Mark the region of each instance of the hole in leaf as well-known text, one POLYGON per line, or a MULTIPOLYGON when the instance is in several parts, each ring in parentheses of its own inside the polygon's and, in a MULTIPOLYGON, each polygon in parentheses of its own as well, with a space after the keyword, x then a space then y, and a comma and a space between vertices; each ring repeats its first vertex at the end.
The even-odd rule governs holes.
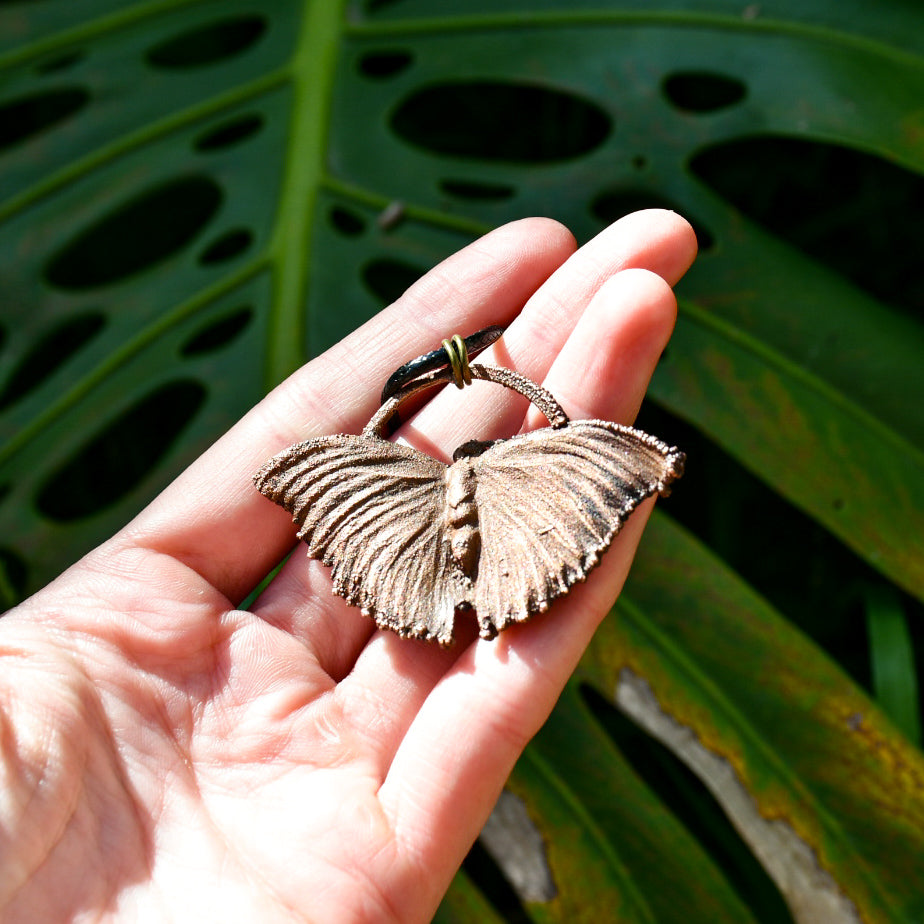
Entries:
POLYGON ((82 88, 67 88, 54 90, 33 94, 4 103, 0 107, 0 150, 11 147, 32 137, 67 119, 86 106, 90 99, 90 94, 82 88))
POLYGON ((734 105, 742 100, 746 94, 746 85, 738 79, 716 73, 691 71, 676 73, 668 76, 663 83, 664 93, 671 104, 682 111, 702 113, 714 112, 734 105))
POLYGON ((222 190, 212 179, 204 176, 193 176, 175 180, 154 188, 126 203, 80 234, 51 259, 45 270, 46 281, 62 289, 81 290, 110 284, 152 267, 179 252, 191 242, 217 211, 222 201, 222 190))
POLYGON ((186 341, 181 348, 181 355, 188 357, 205 354, 221 348, 236 339, 250 323, 253 317, 253 308, 245 307, 238 310, 205 326, 186 341))
POLYGON ((401 0, 366 0, 366 8, 368 12, 375 12, 379 10, 393 5, 401 0))
POLYGON ((209 130, 198 137, 193 144, 197 151, 208 151, 230 147, 252 136, 261 130, 264 124, 263 116, 254 113, 244 115, 229 121, 209 130))
POLYGON ((397 299, 415 282, 423 275, 425 271, 414 265, 392 258, 381 258, 369 262, 363 267, 362 274, 363 281, 373 294, 384 303, 389 304, 397 299))
POLYGON ((924 177, 875 155, 828 143, 775 136, 761 136, 715 145, 695 155, 690 165, 695 174, 747 216, 884 301, 916 314, 924 307, 924 277, 920 272, 919 224, 924 205, 924 177))
POLYGON ((240 54, 255 44, 266 31, 268 21, 262 16, 251 15, 221 20, 177 35, 159 44, 147 52, 146 59, 151 66, 169 69, 184 69, 210 65, 240 54))
POLYGON ((80 49, 62 53, 55 56, 38 65, 37 70, 39 74, 57 73, 70 68, 85 58, 85 52, 80 49))
POLYGON ((37 509, 52 520, 66 522, 89 516, 120 500, 140 483, 159 463, 204 402, 207 393, 203 385, 191 380, 180 380, 161 386, 111 423, 47 480, 36 498, 37 509))
POLYGON ((352 237, 359 235, 365 230, 366 224, 362 217, 358 215, 354 212, 340 206, 334 206, 329 213, 329 219, 333 228, 345 236, 352 237))
POLYGON ((249 248, 253 239, 252 233, 247 229, 240 228, 230 230, 210 244, 199 257, 199 264, 208 265, 225 262, 239 255, 249 248))
POLYGON ((714 245, 715 239, 711 232, 690 218, 682 209, 678 208, 668 199, 658 194, 640 190, 613 190, 599 194, 591 203, 592 214, 602 222, 607 225, 620 218, 633 212, 651 208, 668 209, 683 215, 691 224, 695 231, 700 252, 705 252, 714 245))
POLYGON ((448 82, 420 90, 406 99, 392 117, 392 127, 397 134, 411 144, 439 154, 520 163, 544 163, 571 159, 587 153, 603 142, 611 128, 611 119, 600 107, 573 94, 541 86, 503 82, 480 81, 476 82, 448 82))
POLYGON ((6 408, 38 387, 63 364, 75 354, 102 329, 106 318, 100 313, 86 313, 65 320, 43 335, 28 351, 14 369, 0 393, 0 409, 6 408))
POLYGON ((359 70, 363 75, 373 78, 386 78, 394 76, 403 71, 411 64, 413 57, 408 51, 386 51, 384 52, 370 52, 363 55, 359 62, 359 70))
POLYGON ((17 553, 7 547, 0 547, 0 599, 6 607, 15 605, 25 596, 28 574, 27 566, 24 559, 17 553))
POLYGON ((516 193, 514 187, 508 184, 500 184, 475 181, 446 179, 439 182, 439 187, 443 192, 460 199, 480 201, 499 201, 510 198, 516 193))

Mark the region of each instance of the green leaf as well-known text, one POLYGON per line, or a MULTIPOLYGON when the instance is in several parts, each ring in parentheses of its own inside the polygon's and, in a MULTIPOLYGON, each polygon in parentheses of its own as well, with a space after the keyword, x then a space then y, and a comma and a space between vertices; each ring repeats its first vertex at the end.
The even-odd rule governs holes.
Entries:
MULTIPOLYGON (((125 447, 104 426, 145 398, 142 392, 179 380, 210 381, 215 363, 175 352, 178 328, 248 308, 253 319, 229 347, 260 358, 263 383, 271 383, 374 311, 384 297, 480 229, 523 213, 552 213, 585 237, 627 207, 648 202, 675 205, 697 222, 706 252, 684 289, 688 296, 676 346, 655 384, 657 398, 713 437, 906 589, 921 594, 920 520, 922 412, 909 397, 921 383, 921 326, 860 294, 806 255, 751 226, 722 197, 709 157, 754 138, 798 138, 920 167, 921 153, 913 128, 924 77, 903 4, 832 29, 819 7, 772 6, 742 17, 736 5, 651 9, 618 2, 590 13, 553 2, 447 6, 422 1, 351 6, 349 19, 337 3, 282 3, 258 14, 241 2, 84 3, 78 8, 59 2, 5 9, 4 109, 22 123, 0 150, 0 249, 6 298, 5 384, 24 380, 17 362, 77 316, 98 330, 9 400, 0 420, 7 441, 0 461, 10 535, 23 537, 3 552, 20 591, 33 588, 125 517, 259 394, 258 378, 208 390, 193 420, 168 412, 165 432, 179 435, 150 449, 151 464, 121 490, 77 506, 95 510, 89 524, 33 516, 36 496, 79 490, 54 475, 97 434, 118 455, 125 447), (373 219, 391 202, 405 203, 402 225, 382 229, 373 219), (120 375, 127 381, 118 410, 99 390, 120 375), (795 465, 777 464, 796 444, 795 465), (38 549, 57 549, 46 566, 38 549)), ((761 208, 735 200, 760 221, 761 208)))
POLYGON ((504 920, 494 910, 464 871, 460 871, 453 881, 433 920, 433 924, 469 924, 476 921, 486 924, 500 924, 504 920))
POLYGON ((914 594, 924 591, 924 454, 907 439, 817 376, 796 365, 769 345, 689 303, 682 312, 670 349, 653 384, 652 394, 676 412, 692 420, 751 469, 768 480, 781 494, 800 505, 873 565, 914 594))
POLYGON ((266 383, 301 362, 301 291, 305 285, 304 259, 293 258, 308 246, 311 206, 323 154, 316 134, 324 123, 338 4, 278 4, 270 14, 255 13, 245 3, 87 3, 76 20, 73 4, 7 5, 0 12, 0 35, 20 38, 0 59, 4 108, 17 112, 21 128, 0 150, 0 275, 4 282, 0 472, 6 586, 16 596, 34 589, 123 522, 262 394, 266 383), (82 106, 62 116, 63 93, 81 94, 82 106))
MULTIPOLYGON (((0 592, 8 605, 34 590, 122 524, 288 372, 308 358, 310 342, 334 342, 376 310, 392 276, 370 270, 365 284, 356 261, 393 266, 381 243, 411 251, 417 273, 469 239, 455 232, 428 234, 418 225, 375 236, 344 227, 340 198, 322 190, 334 60, 344 20, 340 3, 283 3, 258 13, 243 2, 80 3, 60 2, 0 7, 0 120, 8 127, 0 132, 0 273, 3 301, 0 334, 0 592), (335 297, 317 288, 326 282, 344 293, 335 297)), ((348 204, 352 221, 375 228, 367 196, 353 196, 348 204)))
POLYGON ((921 722, 919 704, 917 674, 915 667, 913 646, 904 611, 897 594, 887 587, 870 587, 867 592, 867 621, 872 659, 873 685, 877 701, 883 710, 914 744, 921 747, 921 722))
POLYGON ((512 795, 522 800, 544 840, 544 853, 537 860, 547 865, 552 887, 548 896, 525 903, 536 921, 613 920, 629 922, 746 922, 754 920, 712 860, 631 769, 582 702, 576 684, 570 684, 552 716, 516 768, 509 785, 512 795))
POLYGON ((663 516, 655 516, 615 614, 598 633, 583 663, 581 675, 674 751, 700 775, 779 886, 798 920, 915 921, 924 913, 924 898, 916 872, 924 845, 924 759, 837 666, 695 540, 663 516))
MULTIPOLYGON (((762 8, 750 19, 727 6, 649 12, 620 2, 592 14, 551 5, 506 3, 464 21, 478 39, 463 43, 451 16, 417 20, 427 3, 395 6, 387 21, 355 27, 341 64, 338 102, 362 120, 365 145, 357 145, 349 122, 333 125, 332 142, 342 174, 357 187, 386 191, 390 198, 478 217, 490 225, 516 214, 544 213, 562 218, 583 238, 628 209, 648 204, 675 206, 699 227, 704 254, 680 290, 686 297, 674 345, 652 391, 661 403, 703 430, 782 494, 810 513, 874 566, 917 596, 924 596, 924 455, 924 414, 914 398, 924 387, 924 335, 918 322, 846 283, 827 266, 833 248, 843 275, 908 246, 896 226, 916 234, 906 203, 924 201, 924 181, 907 171, 924 167, 918 126, 924 78, 920 57, 894 47, 896 15, 857 11, 847 30, 829 27, 822 12, 798 13, 789 6, 762 8), (790 155, 797 164, 810 154, 853 151, 848 166, 888 190, 897 184, 907 192, 871 228, 860 213, 846 236, 851 247, 818 246, 819 230, 801 234, 809 243, 780 242, 741 215, 742 208, 766 224, 780 223, 761 195, 762 184, 783 202, 807 192, 773 179, 774 162, 761 162, 762 173, 739 166, 741 195, 732 203, 720 197, 725 164, 781 139, 813 141, 790 155), (715 75, 742 92, 692 103, 676 87, 700 88, 703 75, 715 75), (537 152, 531 159, 513 142, 476 142, 498 123, 537 152), (405 67, 382 75, 367 65, 386 55, 407 57, 405 67), (538 62, 544 97, 523 61, 538 62), (557 120, 568 128, 550 138, 541 127, 557 120), (528 20, 515 15, 517 6, 536 11, 528 20), (723 150, 729 152, 718 167, 708 167, 723 150)), ((911 310, 923 303, 914 284, 897 294, 911 310)), ((827 213, 812 214, 810 197, 803 225, 831 220, 827 213)), ((868 289, 886 285, 861 275, 868 289)))

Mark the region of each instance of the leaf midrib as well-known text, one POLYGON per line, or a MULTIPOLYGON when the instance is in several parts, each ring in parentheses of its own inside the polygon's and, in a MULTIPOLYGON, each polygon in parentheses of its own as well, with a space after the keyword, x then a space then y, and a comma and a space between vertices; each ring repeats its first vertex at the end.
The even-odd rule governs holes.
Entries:
POLYGON ((277 267, 272 304, 267 354, 264 369, 265 386, 272 387, 300 366, 311 352, 307 341, 304 308, 309 279, 309 260, 316 201, 326 170, 326 157, 333 83, 335 78, 338 48, 345 17, 343 12, 346 0, 303 1, 303 13, 300 32, 289 68, 293 92, 291 129, 288 136, 284 173, 280 191, 279 208, 270 249, 277 267))

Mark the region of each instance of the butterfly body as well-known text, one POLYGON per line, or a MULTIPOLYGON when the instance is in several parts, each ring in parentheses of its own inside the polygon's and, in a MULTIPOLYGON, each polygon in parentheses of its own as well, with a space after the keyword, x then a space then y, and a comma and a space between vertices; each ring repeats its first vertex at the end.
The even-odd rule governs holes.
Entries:
POLYGON ((481 545, 476 497, 476 471, 471 457, 463 456, 446 469, 446 520, 451 557, 455 565, 472 585, 476 578, 481 545))
POLYGON ((490 638, 509 625, 529 619, 587 576, 633 509, 647 496, 664 492, 682 470, 683 453, 638 430, 604 421, 575 421, 492 442, 471 441, 460 446, 448 466, 408 446, 389 442, 373 434, 328 436, 299 443, 268 461, 253 479, 261 492, 291 512, 310 555, 330 567, 334 591, 384 627, 406 637, 432 638, 443 644, 451 644, 456 613, 475 609, 481 637, 490 638))

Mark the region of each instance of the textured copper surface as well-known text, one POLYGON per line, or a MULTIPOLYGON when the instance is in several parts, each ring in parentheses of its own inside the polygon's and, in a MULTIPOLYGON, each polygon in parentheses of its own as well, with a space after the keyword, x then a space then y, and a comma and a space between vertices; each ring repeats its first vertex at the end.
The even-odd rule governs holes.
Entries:
POLYGON ((410 447, 389 442, 379 435, 400 403, 418 390, 448 378, 442 369, 387 401, 361 435, 327 436, 298 443, 268 461, 253 479, 262 493, 291 512, 310 555, 331 568, 334 592, 400 636, 433 639, 444 645, 451 644, 456 613, 474 609, 481 637, 491 638, 506 627, 544 611, 594 568, 629 514, 646 496, 667 492, 670 482, 682 474, 683 453, 640 431, 597 419, 570 422, 549 392, 508 370, 472 365, 472 377, 500 382, 529 396, 553 422, 553 426, 492 443, 472 441, 460 446, 449 466, 410 447))

